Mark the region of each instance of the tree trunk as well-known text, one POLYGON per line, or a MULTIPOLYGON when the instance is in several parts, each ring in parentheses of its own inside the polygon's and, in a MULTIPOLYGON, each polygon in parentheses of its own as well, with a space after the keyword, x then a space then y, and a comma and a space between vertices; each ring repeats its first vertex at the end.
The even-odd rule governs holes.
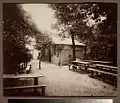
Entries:
POLYGON ((49 46, 49 62, 51 62, 51 48, 49 46))
POLYGON ((72 43, 73 55, 73 60, 76 60, 76 57, 75 46, 74 36, 75 35, 71 34, 72 43))
POLYGON ((39 71, 41 68, 41 52, 39 52, 39 71))
POLYGON ((41 60, 39 58, 39 70, 41 70, 41 60))
POLYGON ((87 46, 85 46, 84 49, 84 57, 83 57, 85 60, 89 59, 87 57, 87 46))

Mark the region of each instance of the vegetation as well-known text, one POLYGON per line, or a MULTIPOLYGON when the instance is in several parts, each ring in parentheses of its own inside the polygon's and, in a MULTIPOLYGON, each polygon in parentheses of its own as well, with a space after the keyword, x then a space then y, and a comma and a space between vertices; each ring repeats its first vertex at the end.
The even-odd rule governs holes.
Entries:
POLYGON ((42 50, 46 48, 49 48, 52 43, 52 42, 51 38, 50 38, 48 33, 44 32, 45 33, 39 32, 41 33, 36 34, 35 39, 36 37, 36 43, 35 48, 38 50, 42 50), (40 34, 41 34, 41 35, 40 36, 40 34))
POLYGON ((51 4, 50 6, 55 12, 55 17, 57 18, 57 22, 54 27, 60 31, 61 31, 59 35, 63 37, 65 37, 65 33, 67 32, 71 37, 73 45, 73 57, 74 61, 76 59, 75 54, 75 46, 74 39, 77 39, 85 43, 87 47, 86 48, 86 54, 85 59, 102 60, 111 60, 115 63, 113 64, 116 65, 117 59, 116 60, 117 44, 117 4, 111 3, 112 4, 106 3, 101 3, 93 4, 95 3, 91 3, 87 4, 51 4), (114 55, 111 55, 112 54, 114 55))
POLYGON ((16 4, 9 4, 5 3, 4 5, 3 3, 3 31, 3 49, 4 63, 4 67, 3 72, 6 73, 14 73, 20 69, 19 67, 20 63, 27 62, 31 60, 31 55, 29 51, 26 47, 26 44, 29 44, 28 38, 33 36, 35 35, 37 31, 32 25, 33 24, 30 20, 30 18, 22 8, 20 5, 16 4))

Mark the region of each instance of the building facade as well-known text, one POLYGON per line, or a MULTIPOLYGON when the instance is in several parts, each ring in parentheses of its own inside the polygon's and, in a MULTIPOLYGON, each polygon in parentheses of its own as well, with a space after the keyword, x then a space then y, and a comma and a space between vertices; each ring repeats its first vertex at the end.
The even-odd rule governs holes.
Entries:
MULTIPOLYGON (((74 57, 73 56, 72 49, 72 40, 67 38, 68 39, 61 40, 60 38, 56 37, 55 37, 52 39, 53 43, 50 47, 43 50, 42 53, 42 61, 47 61, 57 65, 67 65, 69 62, 70 58, 74 57)), ((75 45, 76 58, 82 60, 84 57, 84 53, 85 53, 84 49, 85 45, 83 43, 79 43, 79 42, 75 40, 76 47, 75 45)))

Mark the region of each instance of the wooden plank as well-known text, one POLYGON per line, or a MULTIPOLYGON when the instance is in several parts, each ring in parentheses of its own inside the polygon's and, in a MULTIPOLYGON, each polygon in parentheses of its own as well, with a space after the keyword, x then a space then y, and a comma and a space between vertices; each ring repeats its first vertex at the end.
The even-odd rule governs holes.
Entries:
POLYGON ((102 73, 115 76, 119 76, 116 74, 112 73, 103 71, 90 68, 87 70, 90 70, 96 72, 102 73))
POLYGON ((17 74, 19 75, 11 74, 3 74, 3 78, 7 79, 11 79, 14 78, 12 79, 23 78, 29 78, 40 77, 44 77, 44 75, 37 73, 39 74, 33 73, 29 74, 17 74))
POLYGON ((92 61, 92 60, 89 62, 96 63, 108 64, 113 63, 109 61, 92 61))
POLYGON ((41 88, 42 90, 42 95, 45 96, 45 89, 46 85, 33 85, 31 86, 22 86, 10 87, 4 87, 4 90, 9 90, 18 89, 21 94, 22 90, 23 89, 34 88, 34 92, 37 93, 36 87, 37 88, 41 88))
POLYGON ((117 67, 113 66, 104 65, 100 64, 96 64, 96 66, 107 68, 113 69, 117 69, 117 67))
POLYGON ((83 64, 89 64, 89 62, 81 61, 71 61, 71 63, 83 64))
POLYGON ((8 87, 4 87, 4 91, 5 90, 18 89, 31 88, 32 88, 45 87, 47 86, 45 85, 34 85, 30 86, 20 86, 8 87))

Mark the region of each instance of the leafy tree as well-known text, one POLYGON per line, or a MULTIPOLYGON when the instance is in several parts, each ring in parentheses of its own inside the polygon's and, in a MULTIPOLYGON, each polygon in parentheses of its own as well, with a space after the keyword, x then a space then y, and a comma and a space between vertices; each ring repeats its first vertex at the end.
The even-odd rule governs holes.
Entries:
MULTIPOLYGON (((74 40, 78 34, 81 37, 85 37, 85 36, 87 33, 89 29, 88 25, 87 27, 84 21, 83 23, 83 21, 85 16, 81 13, 80 14, 78 10, 79 4, 51 4, 50 6, 54 11, 55 9, 55 16, 57 19, 58 20, 56 26, 55 24, 55 28, 56 28, 61 31, 62 31, 60 35, 59 33, 60 36, 64 37, 65 34, 63 33, 66 33, 67 30, 67 32, 70 36, 72 40, 73 54, 73 60, 77 59, 76 58, 75 51, 75 44, 74 40)), ((85 38, 80 39, 82 40, 85 38)))
POLYGON ((43 32, 45 33, 39 32, 41 33, 36 34, 35 39, 36 37, 36 43, 35 48, 38 50, 42 50, 46 48, 50 47, 50 46, 52 42, 51 37, 47 34, 49 33, 43 32), (40 36, 40 34, 41 34, 41 35, 40 36))
POLYGON ((73 44, 73 57, 75 60, 75 46, 74 39, 77 39, 84 42, 87 46, 87 54, 90 56, 87 59, 102 60, 107 60, 111 58, 113 58, 114 63, 116 60, 116 49, 117 22, 117 5, 113 3, 100 3, 96 4, 94 3, 90 3, 88 4, 51 4, 50 6, 54 11, 55 9, 55 16, 57 19, 58 20, 56 25, 54 26, 60 31, 62 31, 60 35, 60 36, 64 37, 66 32, 67 31, 70 36, 71 36, 73 44), (113 50, 112 48, 114 48, 115 49, 113 57, 109 56, 109 53, 114 51, 113 50), (110 38, 114 37, 114 40, 110 38), (108 58, 105 58, 106 57, 108 58))
POLYGON ((93 59, 98 60, 112 60, 114 65, 116 65, 117 61, 117 54, 116 56, 117 52, 117 4, 113 3, 100 3, 96 4, 90 3, 92 4, 88 4, 81 6, 80 10, 81 8, 81 10, 85 10, 87 11, 83 14, 88 16, 88 19, 85 21, 88 22, 87 20, 91 19, 92 20, 96 23, 93 26, 94 30, 93 28, 94 33, 93 37, 91 50, 93 50, 89 53, 91 54, 93 59), (113 55, 110 54, 112 53, 113 55), (104 20, 103 18, 104 16, 104 20))
POLYGON ((47 47, 49 51, 51 50, 49 50, 52 42, 51 39, 47 33, 43 33, 41 32, 37 34, 36 33, 35 39, 36 37, 36 43, 35 48, 40 51, 39 54, 39 69, 41 69, 41 60, 44 55, 43 55, 45 47, 46 49, 47 47))
POLYGON ((5 3, 4 5, 3 3, 3 25, 4 29, 3 34, 3 49, 4 63, 4 67, 3 72, 6 73, 13 73, 17 71, 19 70, 19 64, 23 62, 27 62, 31 60, 31 55, 29 51, 26 47, 26 44, 30 43, 26 40, 31 36, 32 37, 37 34, 35 33, 39 31, 36 30, 36 28, 32 27, 33 23, 31 22, 30 18, 22 8, 21 5, 17 4, 8 3, 10 4, 5 3), (17 69, 18 67, 18 70, 17 69))

